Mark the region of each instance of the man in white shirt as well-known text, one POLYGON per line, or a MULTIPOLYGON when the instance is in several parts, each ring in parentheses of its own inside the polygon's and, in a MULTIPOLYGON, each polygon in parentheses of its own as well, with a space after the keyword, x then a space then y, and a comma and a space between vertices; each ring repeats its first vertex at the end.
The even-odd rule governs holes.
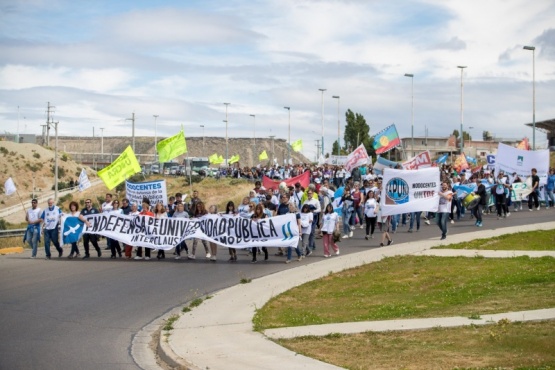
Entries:
POLYGON ((40 218, 43 223, 44 230, 45 246, 45 251, 47 261, 51 258, 50 249, 51 240, 55 247, 58 252, 58 257, 62 257, 63 251, 59 244, 58 227, 59 223, 62 213, 58 207, 54 205, 54 201, 51 197, 48 200, 48 207, 42 213, 40 218))
POLYGON ((40 228, 41 218, 40 220, 41 209, 37 207, 37 199, 32 199, 32 208, 26 211, 26 222, 28 223, 24 239, 24 243, 26 240, 32 248, 32 254, 30 258, 35 259, 37 253, 38 241, 40 234, 40 228))
POLYGON ((446 239, 447 229, 447 221, 451 208, 452 197, 453 193, 449 188, 449 186, 445 181, 441 185, 441 190, 439 193, 439 203, 437 216, 437 224, 441 231, 442 231, 441 240, 446 239))

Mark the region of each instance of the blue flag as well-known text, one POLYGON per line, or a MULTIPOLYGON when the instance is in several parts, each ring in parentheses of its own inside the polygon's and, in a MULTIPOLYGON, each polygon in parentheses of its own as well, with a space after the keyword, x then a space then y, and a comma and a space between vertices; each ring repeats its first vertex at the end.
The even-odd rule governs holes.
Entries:
POLYGON ((68 216, 63 219, 62 225, 62 232, 63 244, 69 244, 78 241, 80 237, 83 230, 83 222, 77 217, 72 216, 68 216))
POLYGON ((441 164, 445 163, 449 155, 450 154, 445 154, 443 155, 436 160, 436 163, 441 164))

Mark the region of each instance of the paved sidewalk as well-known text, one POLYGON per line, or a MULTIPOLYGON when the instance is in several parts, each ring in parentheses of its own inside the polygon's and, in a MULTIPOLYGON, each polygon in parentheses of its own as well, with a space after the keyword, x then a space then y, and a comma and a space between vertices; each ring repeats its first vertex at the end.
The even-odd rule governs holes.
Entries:
MULTIPOLYGON (((240 284, 218 292, 190 312, 182 315, 174 324, 174 328, 167 340, 162 336, 160 347, 164 358, 172 360, 175 365, 195 369, 293 369, 338 369, 338 367, 292 352, 276 344, 264 335, 252 330, 252 320, 257 308, 261 307, 271 298, 296 286, 325 276, 332 272, 337 272, 397 255, 439 253, 445 253, 444 250, 428 250, 434 246, 462 242, 478 238, 487 238, 517 232, 555 228, 555 221, 547 223, 491 230, 483 230, 449 236, 447 241, 441 241, 437 238, 410 243, 398 244, 328 259, 315 263, 286 270, 254 280, 247 284, 240 284)), ((446 326, 449 321, 468 320, 464 318, 442 318, 435 321, 431 319, 397 320, 401 326, 425 327, 446 326)), ((546 315, 551 319, 554 315, 553 310, 538 310, 527 312, 499 314, 501 319, 513 314, 521 321, 531 315, 546 315)), ((333 324, 333 330, 329 331, 324 330, 322 335, 331 332, 342 332, 353 325, 362 327, 368 323, 333 324)), ((393 321, 380 324, 387 330, 392 330, 393 321)), ((456 253, 468 253, 472 256, 476 255, 476 251, 467 251, 461 250, 456 253)), ((485 315, 484 321, 489 320, 497 315, 485 315)), ((517 252, 509 252, 507 257, 511 257, 517 252)), ((483 251, 479 251, 479 255, 488 254, 483 251)), ((470 320, 475 324, 479 320, 470 320)), ((294 328, 299 331, 303 328, 294 328)))

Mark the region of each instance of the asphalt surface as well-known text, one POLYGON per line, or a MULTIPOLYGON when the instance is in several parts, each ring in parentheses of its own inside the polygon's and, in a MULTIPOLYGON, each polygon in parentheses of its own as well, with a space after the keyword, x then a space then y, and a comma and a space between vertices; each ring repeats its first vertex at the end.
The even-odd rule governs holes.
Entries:
MULTIPOLYGON (((43 260, 44 251, 39 249, 37 260, 29 260, 30 251, 15 255, 0 256, 0 369, 136 369, 140 368, 131 355, 131 345, 134 335, 146 325, 175 307, 183 306, 194 298, 238 284, 241 278, 255 278, 289 268, 298 266, 298 262, 286 265, 283 257, 271 256, 269 261, 252 264, 244 252, 240 250, 238 263, 227 263, 227 250, 220 248, 218 261, 214 263, 204 259, 202 253, 197 252, 197 261, 173 260, 171 252, 167 253, 168 259, 160 261, 109 260, 109 251, 104 251, 101 259, 94 257, 87 261, 62 259, 43 260)), ((483 230, 537 223, 555 220, 555 210, 513 212, 508 219, 497 220, 495 216, 485 216, 483 230)), ((342 241, 339 246, 343 255, 379 246, 380 234, 369 241, 364 240, 364 231, 357 229, 354 238, 342 241)), ((422 221, 421 232, 407 234, 408 227, 401 227, 393 236, 394 244, 437 237, 441 234, 435 225, 426 226, 422 221)), ((468 217, 449 226, 449 235, 478 230, 468 217)), ((311 263, 323 260, 322 241, 317 239, 317 252, 300 263, 311 263)), ((67 256, 70 246, 66 246, 63 250, 67 256)))

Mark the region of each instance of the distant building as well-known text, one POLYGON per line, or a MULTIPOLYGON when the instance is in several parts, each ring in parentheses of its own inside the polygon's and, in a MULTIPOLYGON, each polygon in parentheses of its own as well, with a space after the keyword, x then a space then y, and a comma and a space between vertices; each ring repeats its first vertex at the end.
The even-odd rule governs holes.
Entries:
POLYGON ((0 134, 0 140, 3 141, 17 142, 18 135, 19 137, 19 143, 27 143, 36 144, 37 142, 37 135, 31 134, 22 134, 16 135, 18 134, 5 133, 7 134, 0 134))
MULTIPOLYGON (((551 119, 547 120, 541 121, 535 123, 536 129, 537 130, 547 133, 548 147, 551 151, 555 151, 555 119, 551 119)), ((533 123, 528 123, 525 125, 532 127, 533 127, 533 123)), ((531 141, 530 140, 530 145, 532 145, 531 141)))

